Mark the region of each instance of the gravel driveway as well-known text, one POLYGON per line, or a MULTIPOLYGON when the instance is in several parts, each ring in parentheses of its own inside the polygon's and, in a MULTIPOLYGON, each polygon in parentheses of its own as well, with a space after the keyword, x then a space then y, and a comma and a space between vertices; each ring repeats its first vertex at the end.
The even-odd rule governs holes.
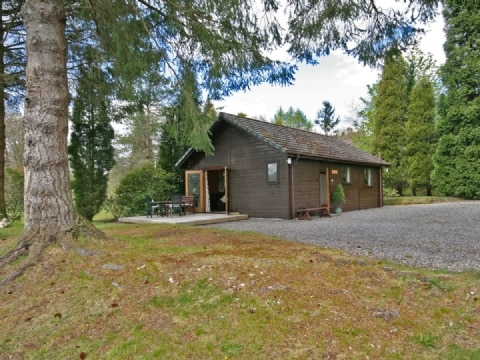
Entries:
POLYGON ((212 225, 207 226, 236 230, 246 230, 269 234, 293 241, 318 245, 323 247, 343 249, 350 253, 421 267, 461 271, 471 269, 480 271, 480 201, 462 201, 424 205, 389 206, 367 210, 347 212, 327 218, 313 217, 311 221, 267 219, 252 218, 248 220, 212 225))

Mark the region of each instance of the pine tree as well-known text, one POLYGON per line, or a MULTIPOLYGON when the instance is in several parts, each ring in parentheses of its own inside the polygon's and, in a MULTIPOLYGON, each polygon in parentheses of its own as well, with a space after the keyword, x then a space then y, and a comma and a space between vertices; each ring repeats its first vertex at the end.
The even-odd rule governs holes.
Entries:
POLYGON ((308 131, 312 131, 313 125, 308 119, 304 113, 299 109, 293 109, 293 107, 289 107, 286 113, 281 107, 274 116, 273 123, 280 125, 291 127, 308 131))
POLYGON ((408 108, 408 119, 406 123, 406 138, 407 142, 406 155, 408 182, 412 190, 414 195, 416 195, 416 189, 421 187, 427 189, 427 195, 432 195, 432 187, 430 175, 433 168, 432 156, 435 151, 436 142, 435 133, 435 103, 433 87, 431 82, 426 78, 422 78, 416 81, 410 94, 410 100, 408 108))
POLYGON ((80 77, 78 81, 77 95, 74 101, 72 121, 73 127, 71 135, 71 141, 68 149, 73 176, 72 185, 76 207, 79 214, 90 220, 99 212, 106 197, 108 174, 114 164, 114 150, 112 144, 114 136, 114 131, 110 123, 110 98, 111 88, 102 72, 96 65, 91 63, 80 70, 80 77))
POLYGON ((201 93, 198 86, 195 75, 190 68, 186 67, 178 87, 176 98, 172 106, 165 109, 163 113, 165 120, 161 127, 161 131, 162 135, 159 150, 159 164, 161 168, 170 172, 176 173, 179 183, 183 183, 183 176, 180 170, 176 168, 175 164, 190 146, 197 149, 207 149, 206 154, 212 151, 208 132, 211 125, 216 119, 216 115, 215 110, 211 101, 207 101, 202 109, 202 104, 201 93), (198 127, 197 133, 202 133, 204 136, 193 135, 189 125, 193 123, 198 127))
POLYGON ((480 199, 480 79, 479 75, 480 59, 480 49, 478 40, 480 36, 480 1, 446 0, 445 5, 444 16, 446 24, 446 42, 444 46, 446 61, 441 70, 441 76, 445 90, 440 100, 439 109, 439 121, 437 127, 439 142, 434 158, 434 165, 433 180, 439 191, 451 196, 455 196, 470 199, 480 199))
POLYGON ((399 195, 403 195, 403 190, 407 183, 407 175, 405 159, 406 141, 405 125, 407 118, 408 95, 407 80, 407 66, 405 60, 400 56, 387 57, 382 73, 381 79, 378 85, 374 124, 374 136, 373 143, 374 153, 380 154, 382 158, 391 164, 390 168, 384 173, 384 182, 386 186, 395 189, 399 195))
POLYGON ((328 135, 340 122, 340 118, 335 116, 335 109, 329 101, 323 101, 322 105, 324 106, 317 113, 317 117, 314 122, 322 129, 325 135, 328 135))

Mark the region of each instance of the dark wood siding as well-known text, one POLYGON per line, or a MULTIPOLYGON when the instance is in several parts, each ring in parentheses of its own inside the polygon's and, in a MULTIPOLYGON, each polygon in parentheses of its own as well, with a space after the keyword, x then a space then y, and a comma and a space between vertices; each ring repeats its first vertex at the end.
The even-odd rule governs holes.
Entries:
POLYGON ((294 208, 305 207, 317 207, 321 205, 320 200, 320 163, 316 161, 302 160, 294 161, 294 169, 293 184, 295 197, 294 204, 294 208))
POLYGON ((336 163, 305 159, 293 159, 293 164, 288 166, 286 154, 269 143, 233 125, 226 123, 222 123, 214 129, 212 136, 214 149, 214 154, 210 156, 195 152, 190 156, 186 164, 186 169, 199 170, 222 167, 228 167, 229 201, 229 211, 247 214, 251 217, 280 218, 290 219, 293 212, 300 207, 317 207, 322 205, 320 190, 320 174, 324 173, 329 181, 327 185, 331 195, 337 184, 341 182, 341 166, 350 166, 351 182, 344 185, 346 202, 342 207, 344 211, 365 209, 382 206, 381 200, 380 167, 370 167, 372 172, 372 187, 364 186, 364 166, 336 163), (267 166, 268 162, 278 162, 279 182, 275 184, 268 184, 267 179, 267 166))
POLYGON ((289 218, 289 187, 287 157, 284 153, 251 135, 232 126, 223 126, 216 130, 213 143, 215 150, 213 155, 200 158, 189 169, 205 169, 210 167, 223 166, 228 166, 229 202, 229 210, 247 214, 251 217, 289 218), (267 184, 267 166, 268 162, 278 162, 279 180, 278 184, 267 184))
POLYGON ((332 194, 335 188, 341 181, 341 172, 340 170, 342 166, 350 166, 351 179, 351 183, 342 183, 345 191, 346 203, 342 205, 343 211, 348 211, 372 208, 380 206, 380 198, 381 190, 379 186, 379 174, 380 168, 376 167, 370 167, 372 174, 372 186, 364 186, 364 169, 367 167, 354 165, 330 164, 330 172, 332 173, 332 170, 337 170, 338 174, 332 174, 331 175, 330 190, 332 194))

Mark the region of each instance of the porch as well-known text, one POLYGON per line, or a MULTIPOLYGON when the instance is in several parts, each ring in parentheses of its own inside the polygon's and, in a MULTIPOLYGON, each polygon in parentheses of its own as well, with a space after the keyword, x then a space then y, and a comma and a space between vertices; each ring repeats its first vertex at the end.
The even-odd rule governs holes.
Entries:
POLYGON ((118 221, 123 223, 152 224, 168 224, 191 225, 193 226, 198 225, 203 225, 227 222, 234 221, 245 220, 249 218, 247 214, 239 214, 233 213, 229 214, 223 213, 192 213, 194 214, 183 215, 181 216, 175 215, 171 217, 165 216, 154 216, 152 217, 140 216, 119 218, 118 221))

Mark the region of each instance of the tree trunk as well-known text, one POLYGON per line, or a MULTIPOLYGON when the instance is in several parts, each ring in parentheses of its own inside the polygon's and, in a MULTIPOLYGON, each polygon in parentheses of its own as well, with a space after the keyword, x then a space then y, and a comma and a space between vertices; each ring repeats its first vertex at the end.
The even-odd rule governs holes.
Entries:
MULTIPOLYGON (((3 96, 0 99, 0 220, 7 217, 5 197, 5 167, 6 163, 5 159, 6 147, 6 135, 5 112, 5 106, 3 96)), ((0 94, 3 94, 5 90, 3 84, 0 84, 0 94)), ((1 77, 4 74, 0 74, 1 77)))
MULTIPOLYGON (((6 210, 5 195, 5 152, 6 148, 5 143, 6 139, 5 128, 5 104, 4 100, 5 88, 5 75, 4 52, 5 44, 3 43, 4 39, 3 21, 1 19, 2 23, 0 27, 0 41, 2 42, 0 46, 0 68, 2 72, 0 75, 0 220, 7 216, 6 210)), ((3 17, 3 1, 0 1, 0 9, 3 17)))
POLYGON ((427 192, 427 196, 432 196, 432 188, 429 186, 426 187, 427 192))
POLYGON ((67 82, 66 59, 67 59, 65 29, 66 14, 61 0, 26 0, 21 11, 25 24, 27 36, 26 48, 27 52, 25 112, 24 118, 25 140, 23 159, 25 170, 24 206, 25 214, 25 226, 17 247, 1 259, 0 266, 28 251, 30 256, 14 272, 1 282, 7 282, 22 274, 25 268, 35 263, 40 253, 48 244, 58 243, 64 246, 76 238, 79 219, 75 213, 70 186, 67 148, 68 132, 68 106, 70 99, 67 82))
POLYGON ((67 60, 67 50, 65 32, 66 13, 61 0, 27 0, 21 9, 27 33, 27 54, 25 114, 24 118, 25 140, 23 160, 25 169, 25 225, 23 236, 28 238, 33 237, 35 242, 56 242, 70 237, 74 234, 77 221, 71 194, 67 151, 68 131, 68 108, 70 97, 68 89, 66 64, 67 60))

